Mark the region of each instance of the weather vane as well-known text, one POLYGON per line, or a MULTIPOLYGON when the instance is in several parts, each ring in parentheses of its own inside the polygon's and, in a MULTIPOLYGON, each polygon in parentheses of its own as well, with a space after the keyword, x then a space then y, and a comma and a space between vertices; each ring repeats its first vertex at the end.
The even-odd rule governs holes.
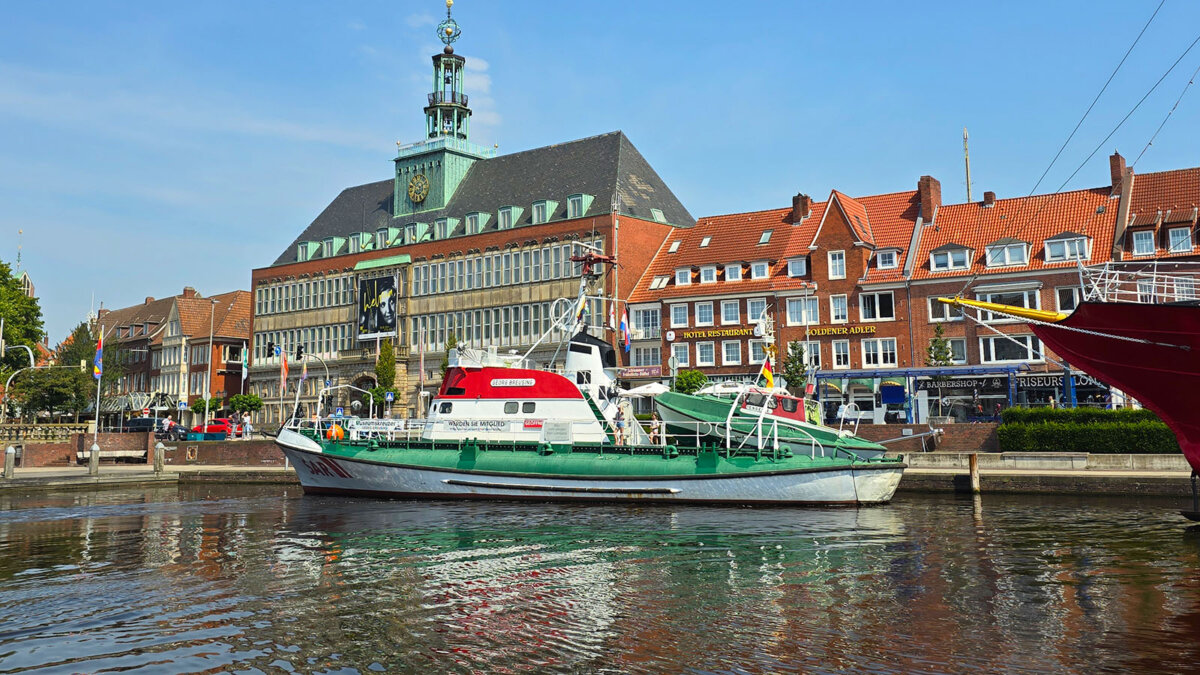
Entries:
POLYGON ((440 40, 449 48, 453 42, 457 40, 461 33, 459 26, 451 16, 451 9, 453 4, 453 0, 446 0, 447 18, 437 25, 437 33, 440 40))

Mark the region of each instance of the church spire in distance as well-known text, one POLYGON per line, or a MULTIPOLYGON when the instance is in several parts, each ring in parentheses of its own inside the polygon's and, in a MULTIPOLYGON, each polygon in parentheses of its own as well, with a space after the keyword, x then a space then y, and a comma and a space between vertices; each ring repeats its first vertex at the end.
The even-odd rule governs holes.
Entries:
POLYGON ((428 95, 428 105, 425 109, 428 138, 448 137, 468 140, 470 111, 468 107, 468 97, 462 92, 463 86, 465 58, 454 54, 452 44, 461 34, 461 29, 451 15, 453 0, 446 0, 447 16, 437 27, 437 35, 445 46, 442 54, 433 55, 434 71, 433 92, 428 95))

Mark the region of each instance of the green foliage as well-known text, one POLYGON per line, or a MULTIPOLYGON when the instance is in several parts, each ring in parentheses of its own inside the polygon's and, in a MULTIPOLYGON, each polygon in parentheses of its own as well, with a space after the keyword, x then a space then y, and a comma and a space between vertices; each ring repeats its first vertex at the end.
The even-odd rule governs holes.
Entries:
POLYGON ((228 407, 237 412, 257 412, 263 409, 264 402, 258 395, 252 394, 238 394, 230 397, 228 403, 228 407))
MULTIPOLYGON (((36 299, 27 297, 21 289, 19 275, 14 275, 12 269, 8 264, 0 262, 0 317, 4 317, 3 336, 4 346, 25 345, 32 349, 36 355, 36 344, 44 338, 44 333, 41 309, 36 299)), ((15 370, 29 366, 29 355, 24 349, 10 349, 4 354, 0 354, 0 385, 15 370)))
POLYGON ((84 361, 84 367, 81 372, 91 379, 92 372, 92 364, 95 354, 95 340, 87 322, 81 322, 72 330, 71 334, 56 347, 53 358, 57 365, 70 366, 77 366, 84 361))
MULTIPOLYGON (((935 325, 934 334, 927 349, 925 363, 926 367, 944 367, 953 365, 953 355, 948 341, 944 336, 944 327, 939 323, 935 325)), ((944 415, 943 400, 941 393, 941 386, 945 384, 950 380, 949 376, 943 375, 931 376, 930 381, 938 386, 938 406, 940 414, 944 415)))
POLYGON ((378 387, 389 388, 395 385, 395 356, 394 347, 391 339, 385 339, 381 341, 375 369, 378 387))
POLYGON ((94 388, 89 381, 76 370, 58 369, 37 369, 22 373, 13 380, 12 389, 10 393, 11 403, 21 408, 23 418, 32 422, 39 414, 46 413, 52 418, 80 411, 87 407, 90 395, 94 392, 94 388))
POLYGON ((998 430, 1000 451, 1066 452, 1160 454, 1179 453, 1180 449, 1174 433, 1161 421, 1143 421, 1119 422, 1107 421, 1082 424, 1058 422, 1047 422, 1027 424, 1002 424, 998 430))
POLYGON ((443 358, 441 365, 441 374, 444 378, 448 365, 448 361, 449 351, 457 346, 458 342, 456 335, 453 333, 449 333, 445 347, 446 354, 443 358))
MULTIPOLYGON (((115 385, 127 372, 126 354, 122 352, 118 344, 110 340, 104 344, 102 355, 103 362, 102 383, 106 392, 109 387, 115 385)), ((89 364, 93 364, 96 340, 92 339, 92 359, 89 359, 89 364)), ((89 366, 89 374, 92 372, 89 366)))
MULTIPOLYGON (((212 417, 217 416, 218 411, 222 409, 224 401, 221 397, 214 397, 209 400, 208 412, 210 421, 212 417)), ((202 418, 205 413, 205 398, 198 398, 190 407, 193 414, 198 415, 202 418)), ((202 420, 197 423, 202 423, 202 420)))
POLYGON ((391 391, 395 399, 392 405, 394 408, 399 404, 400 398, 398 390, 393 387, 384 387, 378 386, 369 390, 372 396, 362 395, 363 411, 369 413, 369 407, 373 396, 376 416, 380 416, 383 411, 387 409, 386 394, 391 391))
POLYGON ((1158 422, 1159 418, 1152 411, 1145 409, 1123 408, 1111 410, 1102 408, 1085 407, 1073 408, 1054 408, 1044 407, 1030 408, 1012 407, 1002 411, 1001 415, 1003 424, 1037 424, 1053 422, 1062 423, 1089 424, 1107 422, 1119 423, 1158 422))
POLYGON ((787 355, 781 365, 781 374, 785 378, 789 388, 795 390, 802 388, 807 376, 808 367, 805 358, 805 348, 803 342, 797 341, 788 342, 787 355))
POLYGON ((708 380, 707 376, 702 372, 698 370, 685 370, 678 373, 675 379, 674 391, 686 394, 691 394, 702 388, 707 384, 708 380))

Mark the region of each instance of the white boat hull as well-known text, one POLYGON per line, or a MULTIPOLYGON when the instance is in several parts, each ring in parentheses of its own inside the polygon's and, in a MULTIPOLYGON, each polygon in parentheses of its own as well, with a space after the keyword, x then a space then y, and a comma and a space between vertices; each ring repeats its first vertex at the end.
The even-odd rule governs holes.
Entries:
POLYGON ((546 501, 571 500, 722 504, 816 505, 821 504, 876 504, 889 502, 898 486, 905 465, 874 465, 844 466, 772 473, 634 478, 624 479, 524 474, 519 475, 458 471, 363 461, 324 454, 316 442, 293 432, 283 431, 277 441, 297 471, 301 483, 307 492, 335 493, 391 497, 509 499, 546 501))

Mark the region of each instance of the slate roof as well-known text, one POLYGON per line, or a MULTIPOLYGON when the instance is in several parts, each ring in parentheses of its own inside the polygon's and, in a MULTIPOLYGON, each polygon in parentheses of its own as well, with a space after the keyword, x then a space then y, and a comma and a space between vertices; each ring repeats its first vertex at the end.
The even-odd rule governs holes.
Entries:
MULTIPOLYGON (((533 202, 543 200, 558 201, 558 207, 549 220, 565 218, 568 195, 580 193, 593 195, 593 200, 584 217, 610 213, 614 191, 619 195, 621 214, 645 220, 653 220, 651 208, 661 209, 667 223, 689 228, 696 222, 660 177, 621 131, 477 161, 470 168, 445 208, 395 219, 391 217, 394 181, 390 179, 344 189, 278 257, 272 265, 294 263, 297 243, 304 241, 320 241, 329 237, 347 237, 358 232, 373 232, 382 227, 402 227, 411 222, 430 223, 444 217, 463 219, 470 212, 496 213, 503 206, 520 206, 525 210, 514 226, 531 224, 533 202)), ((492 217, 484 231, 495 230, 497 219, 492 217)))
POLYGON ((1044 241, 1067 231, 1078 232, 1091 238, 1091 259, 1084 264, 1101 262, 1110 259, 1118 200, 1110 199, 1111 187, 1105 187, 1044 195, 997 200, 991 207, 976 202, 940 206, 934 223, 922 226, 912 277, 914 280, 1018 272, 1047 268, 1056 269, 1075 266, 1075 262, 1046 264, 1044 256, 1044 241), (986 267, 986 246, 1003 238, 1013 238, 1030 243, 1030 259, 1027 265, 986 267), (934 251, 945 250, 950 247, 967 247, 974 251, 968 270, 930 271, 929 254, 934 251))

